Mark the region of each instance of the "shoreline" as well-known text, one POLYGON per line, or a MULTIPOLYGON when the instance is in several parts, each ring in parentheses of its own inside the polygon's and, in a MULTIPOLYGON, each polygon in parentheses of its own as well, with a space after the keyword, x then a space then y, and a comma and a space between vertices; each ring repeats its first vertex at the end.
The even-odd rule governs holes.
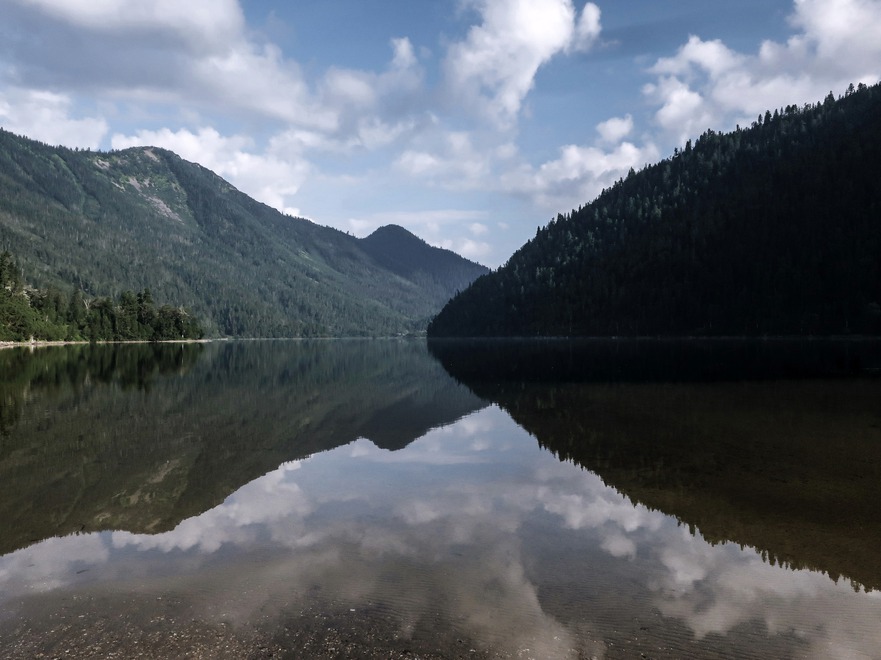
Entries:
POLYGON ((182 339, 178 340, 162 340, 158 341, 138 340, 128 340, 110 341, 106 340, 94 342, 86 340, 66 340, 58 341, 40 340, 18 341, 0 341, 0 350, 15 348, 38 348, 56 346, 81 345, 87 345, 91 344, 100 345, 148 344, 176 344, 209 343, 215 341, 225 341, 222 339, 182 339))

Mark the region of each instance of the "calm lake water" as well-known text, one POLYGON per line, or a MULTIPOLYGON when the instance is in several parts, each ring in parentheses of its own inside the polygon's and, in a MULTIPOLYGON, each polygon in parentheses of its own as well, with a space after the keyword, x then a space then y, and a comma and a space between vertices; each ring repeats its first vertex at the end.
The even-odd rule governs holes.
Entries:
POLYGON ((0 657, 747 658, 881 658, 881 343, 756 341, 435 342, 379 341, 242 342, 195 345, 70 347, 0 351, 0 657))

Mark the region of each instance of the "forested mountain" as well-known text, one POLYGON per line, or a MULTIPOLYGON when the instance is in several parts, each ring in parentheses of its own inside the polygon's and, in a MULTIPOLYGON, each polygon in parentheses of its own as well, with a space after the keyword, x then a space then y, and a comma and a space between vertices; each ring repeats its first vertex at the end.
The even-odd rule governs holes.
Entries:
POLYGON ((82 291, 88 296, 118 297, 123 291, 150 290, 156 299, 189 309, 209 334, 236 336, 384 335, 421 329, 454 292, 487 270, 450 252, 430 247, 402 228, 386 228, 368 239, 358 239, 343 232, 283 214, 246 196, 214 173, 160 148, 136 148, 106 153, 52 147, 0 130, 0 248, 12 253, 23 269, 22 279, 35 287, 82 291), (424 254, 417 268, 406 268, 408 260, 394 252, 413 248, 424 254))
POLYGON ((465 289, 476 277, 487 272, 486 268, 476 269, 473 263, 450 251, 433 247, 400 226, 389 225, 380 228, 361 241, 360 245, 376 262, 396 275, 413 282, 431 294, 432 298, 446 302, 460 291, 465 289))
POLYGON ((150 290, 138 292, 122 291, 117 302, 105 297, 87 300, 79 289, 68 295, 56 288, 41 290, 25 286, 21 280, 19 267, 7 251, 0 254, 0 341, 18 342, 31 340, 68 341, 160 341, 190 339, 201 339, 204 334, 198 322, 185 309, 164 305, 156 309, 150 290))
POLYGON ((724 135, 710 130, 670 158, 628 176, 587 205, 549 222, 500 269, 479 279, 448 304, 429 326, 429 336, 553 336, 737 335, 881 333, 881 141, 881 86, 861 87, 836 100, 831 93, 822 103, 767 112, 750 126, 724 135))

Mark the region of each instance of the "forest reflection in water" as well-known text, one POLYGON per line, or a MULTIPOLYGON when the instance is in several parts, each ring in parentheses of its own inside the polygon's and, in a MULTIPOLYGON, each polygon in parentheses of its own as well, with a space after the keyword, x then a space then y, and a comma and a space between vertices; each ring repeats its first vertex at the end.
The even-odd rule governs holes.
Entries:
MULTIPOLYGON (((0 637, 8 657, 31 657, 39 653, 97 655, 138 650, 160 658, 201 650, 202 655, 320 657, 641 657, 845 657, 881 649, 881 603, 870 553, 878 538, 866 481, 878 482, 878 381, 873 379, 647 382, 538 378, 533 374, 491 371, 487 350, 464 354, 473 373, 461 376, 449 352, 431 349, 461 382, 451 379, 420 342, 275 342, 192 347, 140 380, 116 373, 65 380, 54 367, 27 367, 39 377, 3 390, 4 401, 14 402, 0 441, 0 527, 16 532, 0 561, 0 637), (833 521, 837 504, 849 509, 833 521), (62 485, 70 496, 49 495, 62 485)), ((869 363, 851 353, 846 368, 869 363)), ((524 362, 510 353, 502 362, 510 367, 524 362)), ((74 364, 93 359, 69 350, 74 364)))
POLYGON ((756 548, 771 562, 819 570, 869 589, 881 589, 881 511, 876 496, 881 470, 881 340, 784 340, 622 341, 580 341, 433 342, 432 351, 445 367, 478 395, 498 404, 555 455, 587 468, 634 501, 673 515, 713 542, 731 541, 756 548))

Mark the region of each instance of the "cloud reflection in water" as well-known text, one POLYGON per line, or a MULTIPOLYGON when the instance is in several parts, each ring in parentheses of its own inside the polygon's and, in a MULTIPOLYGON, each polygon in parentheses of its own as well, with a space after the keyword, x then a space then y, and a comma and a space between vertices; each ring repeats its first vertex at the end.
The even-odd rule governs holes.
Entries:
POLYGON ((164 534, 148 535, 115 532, 51 539, 0 558, 0 612, 15 613, 17 600, 28 596, 50 598, 88 588, 171 594, 183 602, 190 617, 248 626, 267 619, 280 621, 319 598, 344 610, 383 605, 405 637, 419 630, 443 627, 481 647, 534 657, 567 657, 578 652, 601 655, 614 635, 649 638, 648 626, 679 628, 681 649, 717 644, 783 643, 791 652, 810 657, 846 657, 881 649, 881 599, 875 594, 858 594, 820 574, 768 566, 754 551, 729 544, 713 547, 665 515, 631 503, 591 473, 544 452, 498 408, 491 407, 428 434, 404 450, 390 453, 365 440, 282 466, 236 491, 220 505, 164 534), (626 611, 630 620, 611 620, 609 612, 626 611))

